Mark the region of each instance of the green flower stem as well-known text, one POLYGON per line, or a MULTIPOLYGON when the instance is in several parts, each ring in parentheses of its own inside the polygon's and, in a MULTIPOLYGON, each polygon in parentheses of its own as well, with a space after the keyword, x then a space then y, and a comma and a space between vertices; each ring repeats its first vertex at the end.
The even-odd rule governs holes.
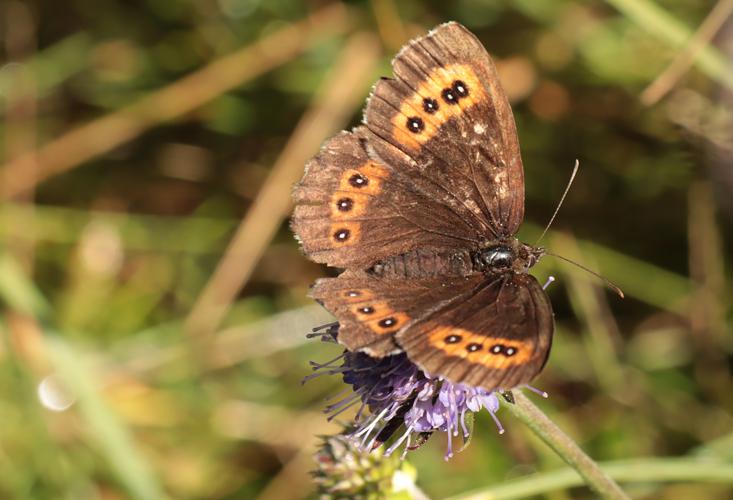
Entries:
MULTIPOLYGON (((601 463, 597 465, 610 477, 621 482, 635 482, 644 483, 674 481, 733 483, 733 464, 693 459, 661 459, 649 458, 601 463)), ((447 500, 478 500, 482 499, 501 500, 521 499, 554 491, 582 485, 584 480, 572 468, 563 468, 549 472, 533 474, 498 485, 453 497, 447 500)))
POLYGON ((587 455, 580 449, 578 445, 553 422, 520 391, 513 391, 515 403, 505 405, 514 415, 526 425, 542 440, 548 445, 569 465, 575 469, 588 486, 602 497, 609 499, 630 499, 620 487, 587 455))

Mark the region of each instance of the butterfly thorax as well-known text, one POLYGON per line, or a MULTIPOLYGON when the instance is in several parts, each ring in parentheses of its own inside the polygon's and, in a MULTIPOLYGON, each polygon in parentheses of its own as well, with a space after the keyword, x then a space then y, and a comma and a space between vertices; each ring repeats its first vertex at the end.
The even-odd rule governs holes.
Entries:
POLYGON ((516 237, 502 241, 489 243, 483 248, 470 254, 475 270, 487 273, 491 273, 511 271, 519 273, 526 273, 530 268, 536 264, 545 253, 544 247, 534 247, 521 242, 516 237))

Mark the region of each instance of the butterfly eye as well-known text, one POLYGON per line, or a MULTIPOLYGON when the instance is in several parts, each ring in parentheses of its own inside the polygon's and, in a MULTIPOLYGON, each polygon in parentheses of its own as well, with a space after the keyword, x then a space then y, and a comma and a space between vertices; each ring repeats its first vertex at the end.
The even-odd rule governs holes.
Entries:
POLYGON ((424 128, 424 124, 423 120, 418 117, 410 117, 407 121, 407 126, 410 131, 414 133, 420 133, 424 128))
POLYGON ((452 89, 459 98, 463 98, 468 96, 469 92, 468 88, 464 82, 460 80, 453 81, 452 89))
POLYGON ((374 308, 370 306, 365 306, 367 307, 362 307, 358 309, 358 313, 359 312, 363 314, 370 314, 374 313, 374 308))
POLYGON ((368 185, 368 178, 361 174, 358 173, 351 176, 348 181, 353 187, 360 188, 364 187, 368 185))
POLYGON ((362 294, 358 291, 354 290, 350 290, 345 293, 345 296, 352 298, 358 297, 362 294))
POLYGON ((514 355, 518 351, 514 348, 512 347, 508 347, 504 350, 504 354, 508 357, 510 357, 514 355))
POLYGON ((490 350, 492 354, 499 354, 503 352, 504 351, 504 347, 500 344, 495 344, 497 345, 492 346, 490 350))
POLYGON ((482 345, 477 343, 470 343, 472 344, 468 344, 466 348, 468 352, 475 352, 481 349, 482 345))
POLYGON ((445 343, 450 344, 454 344, 458 343, 462 340, 462 336, 453 334, 448 336, 444 338, 445 343))
POLYGON ((424 98, 423 103, 423 107, 424 111, 430 114, 433 114, 437 112, 439 108, 438 102, 434 99, 430 98, 424 98))
POLYGON ((458 102, 458 98, 456 94, 452 88, 446 88, 442 91, 441 95, 444 101, 448 103, 449 104, 457 104, 458 102))
POLYGON ((338 210, 342 212, 346 212, 350 211, 353 207, 354 201, 350 198, 341 198, 336 203, 338 210))
POLYGON ((347 229, 340 229, 334 233, 334 239, 337 241, 341 242, 346 241, 349 237, 351 232, 347 229))

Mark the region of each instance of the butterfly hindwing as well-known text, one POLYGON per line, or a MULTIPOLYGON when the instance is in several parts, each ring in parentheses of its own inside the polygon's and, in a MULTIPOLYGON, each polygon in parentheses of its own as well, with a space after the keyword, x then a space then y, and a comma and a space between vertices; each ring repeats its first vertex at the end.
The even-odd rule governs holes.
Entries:
POLYGON ((487 276, 478 273, 465 277, 437 277, 407 280, 385 279, 362 271, 347 271, 336 278, 320 279, 310 294, 335 315, 340 324, 338 341, 351 351, 363 351, 375 357, 380 357, 404 350, 410 359, 427 373, 444 377, 449 380, 491 390, 511 388, 530 381, 542 368, 549 354, 554 326, 550 303, 535 278, 527 274, 498 274, 487 276))
POLYGON ((365 113, 366 124, 371 135, 369 143, 377 155, 387 163, 417 178, 428 179, 433 185, 433 192, 443 203, 468 212, 484 226, 486 236, 511 236, 516 233, 523 218, 524 206, 524 187, 523 170, 515 125, 509 104, 502 90, 491 58, 474 35, 457 23, 446 23, 425 36, 412 41, 402 49, 393 62, 395 79, 381 79, 375 86, 365 113))
POLYGON ((535 278, 528 274, 505 273, 488 276, 459 301, 454 301, 413 322, 397 334, 396 341, 412 361, 429 374, 442 376, 456 383, 464 383, 489 390, 508 389, 528 382, 540 372, 549 354, 554 326, 551 305, 548 298, 535 278))
POLYGON ((340 322, 338 341, 348 349, 364 351, 373 356, 380 357, 402 350, 393 342, 395 334, 407 327, 412 322, 436 308, 444 307, 446 303, 459 299, 461 293, 471 289, 481 281, 481 275, 468 278, 454 277, 450 278, 438 277, 404 280, 382 278, 363 271, 346 271, 336 278, 327 278, 318 280, 312 290, 311 297, 321 302, 340 322))
POLYGON ((308 164, 303 178, 294 190, 295 208, 291 226, 303 245, 305 253, 315 261, 346 268, 364 268, 387 257, 407 252, 415 248, 438 249, 459 248, 467 244, 478 244, 480 231, 478 226, 471 226, 471 220, 447 206, 436 202, 432 197, 415 190, 410 179, 381 161, 369 156, 362 130, 343 132, 326 142, 317 156, 308 164))

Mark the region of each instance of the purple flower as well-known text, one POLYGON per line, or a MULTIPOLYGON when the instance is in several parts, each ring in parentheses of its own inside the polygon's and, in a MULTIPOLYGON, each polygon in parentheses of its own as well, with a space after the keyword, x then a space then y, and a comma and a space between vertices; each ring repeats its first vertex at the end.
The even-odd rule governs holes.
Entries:
MULTIPOLYGON (((378 359, 364 353, 346 351, 338 357, 324 364, 312 363, 315 371, 308 379, 324 374, 341 374, 345 383, 351 386, 352 391, 349 395, 347 390, 339 395, 343 398, 327 406, 326 411, 331 418, 358 404, 359 408, 355 418, 355 429, 351 435, 365 449, 371 450, 383 444, 399 431, 401 432, 384 453, 388 456, 404 444, 403 456, 409 450, 420 447, 434 431, 446 432, 448 438, 447 459, 453 456, 453 438, 462 435, 465 441, 471 436, 467 416, 486 408, 494 420, 501 434, 504 430, 495 414, 499 408, 498 394, 484 389, 455 383, 424 373, 402 353, 378 359), (370 414, 364 418, 365 408, 370 414)), ((315 329, 311 336, 319 336, 323 341, 335 342, 338 331, 338 323, 332 323, 315 329)))

